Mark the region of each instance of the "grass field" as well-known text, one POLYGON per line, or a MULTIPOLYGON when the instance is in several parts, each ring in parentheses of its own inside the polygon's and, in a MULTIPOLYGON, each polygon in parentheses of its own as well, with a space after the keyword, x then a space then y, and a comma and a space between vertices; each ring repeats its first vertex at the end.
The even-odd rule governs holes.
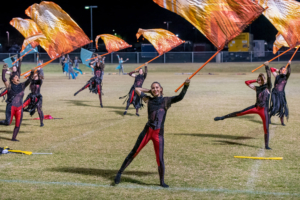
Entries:
MULTIPOLYGON (((62 120, 45 120, 45 127, 39 128, 39 121, 32 120, 28 113, 24 113, 24 118, 18 138, 20 142, 10 142, 14 125, 0 127, 0 147, 7 146, 11 148, 36 152, 53 153, 53 155, 22 155, 12 154, 0 156, 0 199, 165 199, 253 199, 257 198, 270 199, 300 199, 300 153, 299 144, 300 112, 299 104, 300 100, 300 63, 296 62, 292 64, 292 74, 287 85, 286 90, 290 113, 290 117, 286 127, 281 126, 278 118, 273 118, 270 127, 270 147, 274 150, 264 151, 263 130, 260 116, 252 115, 216 122, 212 118, 243 109, 255 103, 255 92, 245 86, 244 81, 255 79, 262 69, 252 74, 251 70, 257 67, 261 63, 242 63, 210 64, 191 80, 191 85, 184 99, 169 109, 165 125, 165 161, 166 167, 165 182, 171 186, 168 190, 160 187, 154 151, 151 142, 146 146, 126 170, 119 185, 111 186, 115 175, 125 158, 132 148, 147 119, 147 109, 142 109, 139 117, 135 116, 135 110, 131 107, 127 115, 123 116, 125 106, 118 97, 123 96, 129 91, 134 79, 128 76, 110 75, 106 73, 115 72, 115 65, 106 65, 103 89, 103 102, 104 108, 100 108, 98 97, 86 90, 74 97, 73 94, 87 82, 91 76, 90 69, 80 66, 87 74, 79 76, 77 80, 69 80, 61 72, 61 67, 57 64, 50 65, 45 68, 45 79, 42 89, 44 114, 49 114, 62 120), (283 157, 282 161, 235 159, 236 155, 247 156, 283 157), (210 71, 213 75, 208 75, 210 71)), ((175 74, 185 72, 194 72, 201 64, 149 64, 149 73, 143 87, 149 87, 153 81, 159 81, 164 88, 165 97, 175 95, 174 90, 189 76, 175 74)), ((5 102, 0 102, 0 120, 5 118, 5 102)), ((129 72, 138 65, 125 64, 125 71, 129 72)), ((23 71, 32 68, 33 64, 24 64, 23 71)), ((287 63, 273 63, 271 67, 279 67, 287 63)), ((30 90, 26 89, 25 98, 30 90)))

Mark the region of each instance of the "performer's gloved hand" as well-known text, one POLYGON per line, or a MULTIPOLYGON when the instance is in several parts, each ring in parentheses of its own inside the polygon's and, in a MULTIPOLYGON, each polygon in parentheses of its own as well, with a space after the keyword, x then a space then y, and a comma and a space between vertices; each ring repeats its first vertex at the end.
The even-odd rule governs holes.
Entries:
POLYGON ((276 70, 278 69, 274 68, 271 67, 270 69, 272 73, 278 71, 276 70))
POLYGON ((253 83, 256 83, 258 81, 256 80, 249 80, 244 82, 246 83, 244 84, 249 85, 253 83))
POLYGON ((3 66, 3 69, 7 69, 8 67, 7 63, 6 65, 5 63, 3 66))
POLYGON ((266 66, 270 65, 269 64, 269 62, 267 61, 263 64, 266 66))
POLYGON ((190 82, 190 79, 188 78, 185 80, 185 84, 183 85, 189 86, 190 82))

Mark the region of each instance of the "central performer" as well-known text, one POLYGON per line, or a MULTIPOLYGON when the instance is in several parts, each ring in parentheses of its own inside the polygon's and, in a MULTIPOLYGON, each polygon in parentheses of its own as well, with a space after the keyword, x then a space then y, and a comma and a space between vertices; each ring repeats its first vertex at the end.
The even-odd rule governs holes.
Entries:
POLYGON ((89 87, 90 91, 91 92, 97 94, 98 92, 100 103, 100 105, 103 109, 102 98, 102 82, 105 65, 105 57, 98 56, 98 59, 90 63, 90 67, 94 69, 94 77, 93 77, 88 81, 86 85, 85 85, 78 91, 73 95, 75 96, 80 92, 89 87), (94 65, 95 63, 95 67, 94 65))
POLYGON ((186 93, 189 86, 190 80, 186 79, 184 87, 181 92, 178 96, 170 97, 163 97, 163 89, 160 84, 161 83, 155 82, 151 84, 151 90, 136 87, 135 91, 140 98, 148 104, 148 121, 144 129, 140 134, 137 140, 135 145, 132 150, 126 158, 117 174, 115 178, 115 184, 119 184, 123 172, 126 168, 138 154, 149 141, 149 139, 153 141, 156 158, 160 180, 160 186, 165 187, 165 188, 169 187, 164 181, 165 166, 164 163, 164 124, 166 117, 167 111, 171 106, 171 104, 176 103, 182 100, 186 93), (145 93, 151 93, 152 97, 145 95, 145 93))
POLYGON ((135 71, 128 73, 128 75, 136 79, 135 80, 134 83, 130 90, 128 94, 123 97, 121 97, 118 99, 128 98, 126 108, 124 114, 125 116, 127 113, 127 111, 131 103, 135 107, 136 111, 136 115, 139 116, 138 111, 143 105, 141 99, 135 92, 135 88, 139 87, 143 87, 142 86, 147 76, 147 64, 149 63, 145 63, 145 73, 141 67, 138 72, 140 74, 137 74, 139 75, 133 74, 137 72, 135 71))
POLYGON ((220 117, 215 117, 214 120, 216 121, 223 120, 227 118, 236 117, 245 115, 250 114, 258 114, 261 118, 263 123, 264 131, 265 149, 271 149, 269 146, 269 125, 270 121, 269 112, 269 106, 270 92, 272 87, 271 78, 271 72, 268 66, 270 62, 266 62, 264 63, 267 75, 267 81, 265 78, 264 74, 260 73, 257 79, 258 80, 253 80, 245 81, 245 84, 252 89, 256 91, 256 104, 249 107, 241 111, 236 112, 220 117), (255 85, 251 84, 256 82, 260 85, 258 86, 253 86, 255 85))

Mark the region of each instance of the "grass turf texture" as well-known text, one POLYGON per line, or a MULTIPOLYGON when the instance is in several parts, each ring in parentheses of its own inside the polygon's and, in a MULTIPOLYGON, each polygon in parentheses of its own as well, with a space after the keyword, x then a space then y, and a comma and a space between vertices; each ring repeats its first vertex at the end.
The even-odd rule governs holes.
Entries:
MULTIPOLYGON (((184 99, 169 109, 165 125, 165 161, 166 167, 165 182, 170 185, 170 189, 160 189, 156 162, 152 142, 148 144, 126 170, 119 185, 115 187, 110 186, 117 171, 132 148, 147 119, 146 107, 140 111, 140 117, 135 116, 135 110, 131 107, 126 116, 122 116, 125 106, 118 98, 127 94, 135 79, 126 76, 104 74, 103 101, 104 108, 100 108, 98 96, 86 90, 74 97, 73 94, 84 85, 91 76, 90 69, 81 66, 86 75, 79 75, 78 80, 70 80, 62 74, 60 64, 51 64, 44 68, 45 80, 42 89, 44 114, 49 114, 62 120, 44 120, 45 127, 40 128, 38 120, 32 120, 28 113, 24 113, 24 118, 18 138, 20 142, 10 142, 14 125, 0 127, 0 147, 7 146, 13 149, 41 152, 52 152, 54 155, 22 155, 10 154, 0 156, 0 199, 174 199, 216 199, 261 198, 278 199, 283 198, 296 199, 300 198, 300 167, 299 162, 300 152, 298 143, 300 123, 300 111, 298 106, 300 99, 300 63, 294 62, 292 66, 292 74, 286 88, 287 98, 291 115, 286 127, 282 127, 278 118, 274 117, 270 126, 270 146, 272 151, 263 151, 263 129, 260 116, 252 115, 215 122, 212 118, 243 109, 255 103, 255 93, 244 84, 245 80, 256 79, 259 73, 264 72, 264 67, 255 73, 250 72, 261 63, 239 63, 209 64, 196 76, 192 79, 190 87, 184 99), (284 157, 283 161, 237 159, 232 157, 236 155, 249 156, 284 157), (217 75, 207 75, 209 71, 217 75), (241 72, 247 75, 236 75, 241 72)), ((194 72, 201 64, 149 64, 149 72, 143 87, 149 88, 152 81, 159 81, 164 88, 165 97, 175 95, 174 91, 189 75, 174 75, 183 72, 194 72)), ((5 102, 0 102, 0 120, 5 118, 5 102)), ((117 72, 116 65, 107 64, 105 72, 117 72)), ((139 65, 127 64, 123 66, 128 73, 139 65)), ((31 68, 34 64, 23 64, 22 72, 31 68)), ((279 68, 287 63, 271 63, 271 67, 279 68)), ((30 90, 26 89, 24 99, 30 90)))

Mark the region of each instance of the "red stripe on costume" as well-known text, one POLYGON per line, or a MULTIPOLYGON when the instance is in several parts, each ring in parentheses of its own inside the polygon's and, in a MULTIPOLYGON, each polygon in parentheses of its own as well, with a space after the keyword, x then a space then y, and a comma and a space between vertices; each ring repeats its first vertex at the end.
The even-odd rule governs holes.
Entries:
POLYGON ((133 90, 132 95, 130 101, 130 103, 132 103, 134 95, 135 90, 134 92, 133 90))

